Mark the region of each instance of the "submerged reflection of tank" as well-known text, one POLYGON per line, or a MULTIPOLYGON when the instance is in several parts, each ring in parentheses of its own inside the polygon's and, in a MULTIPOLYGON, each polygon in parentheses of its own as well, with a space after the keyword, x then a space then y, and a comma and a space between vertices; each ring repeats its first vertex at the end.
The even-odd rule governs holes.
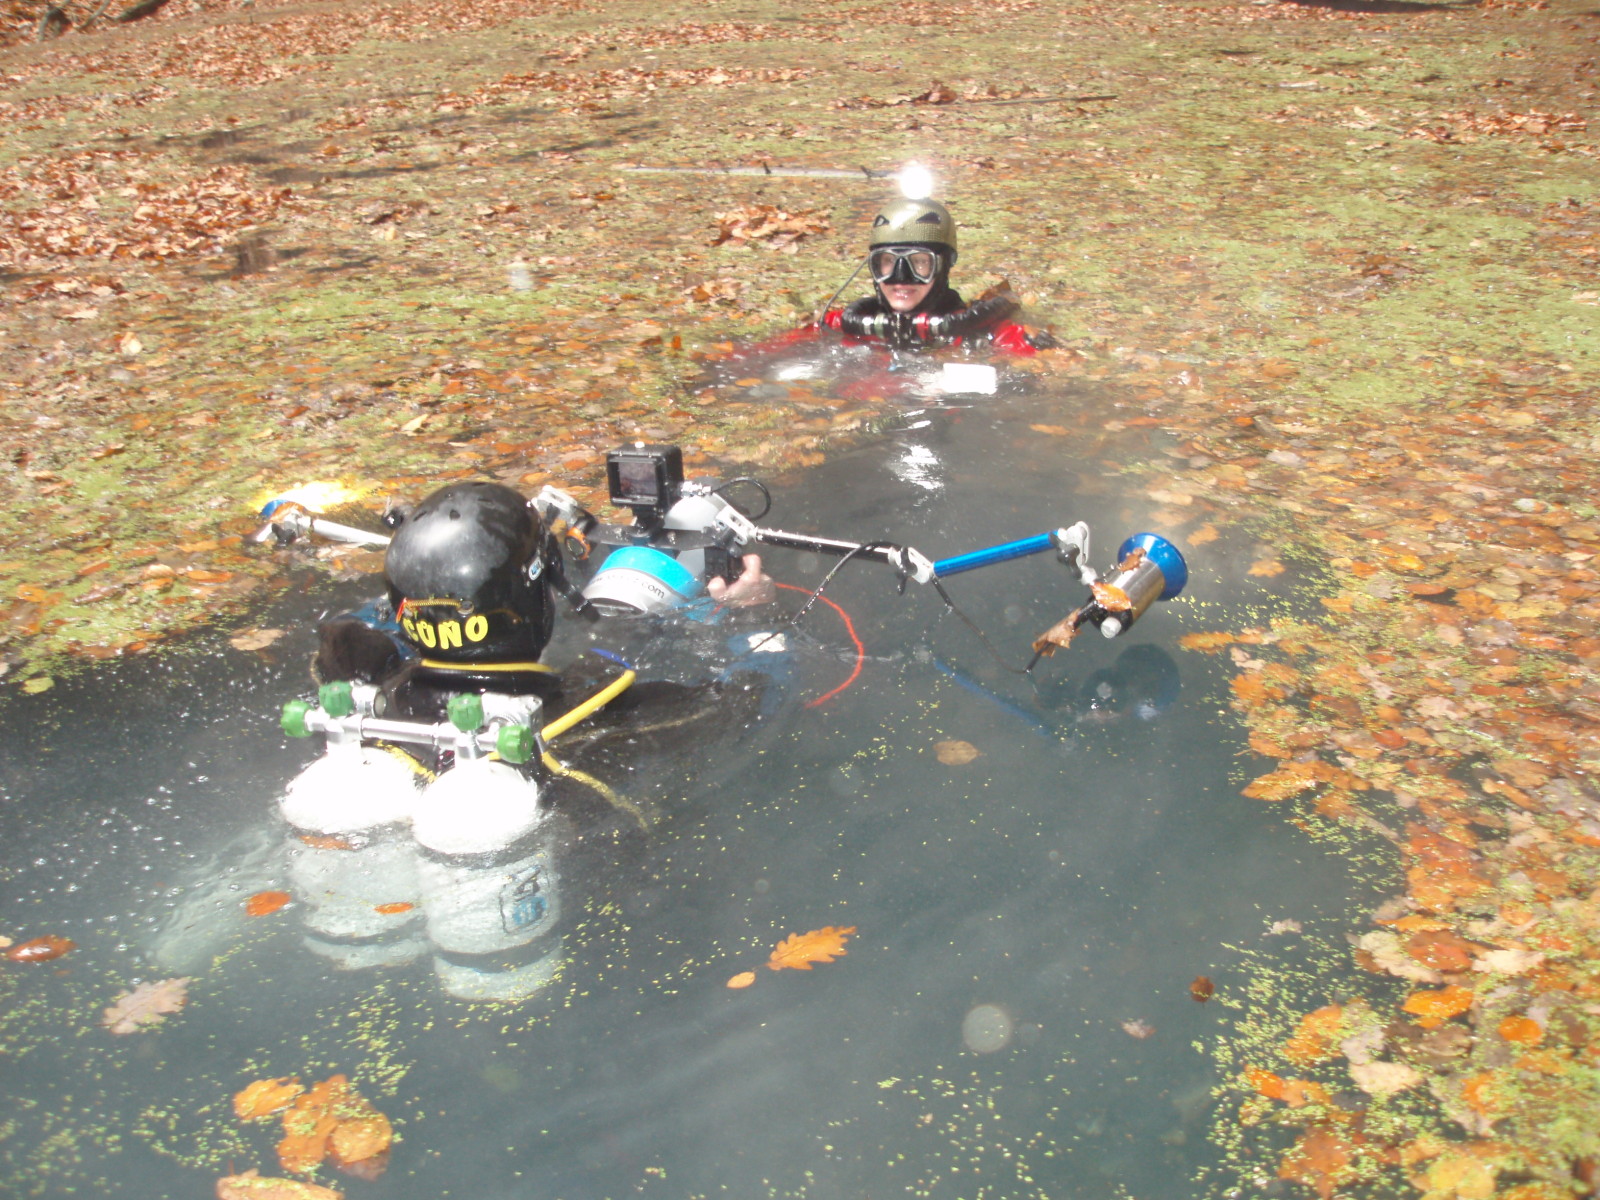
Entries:
MULTIPOLYGON (((635 683, 634 668, 613 654, 616 677, 575 705, 565 696, 562 677, 540 660, 553 628, 558 591, 583 615, 715 614, 705 595, 710 580, 740 581, 745 549, 758 544, 884 562, 905 582, 930 583, 950 605, 942 580, 984 566, 1052 552, 1091 596, 1035 644, 1035 663, 1089 624, 1117 637, 1154 603, 1180 592, 1188 570, 1175 546, 1152 533, 1127 539, 1107 579, 1089 567, 1089 527, 1078 524, 938 560, 889 541, 851 542, 759 526, 727 497, 737 483, 768 492, 758 482, 685 480, 678 448, 635 444, 607 456, 611 501, 635 514, 633 525, 603 525, 566 493, 548 486, 532 501, 497 483, 454 484, 389 517, 390 537, 330 524, 301 510, 269 506, 263 535, 287 541, 303 533, 385 544, 386 597, 326 625, 317 656, 318 697, 286 704, 282 720, 287 734, 324 737, 327 752, 291 783, 280 808, 292 834, 291 875, 307 904, 307 931, 321 954, 350 966, 402 960, 427 948, 442 982, 457 995, 507 999, 534 992, 558 969, 558 905, 551 821, 542 788, 551 776, 577 776, 615 802, 611 789, 556 759, 551 743, 604 708, 635 683), (569 582, 563 544, 582 562, 599 545, 609 552, 581 589, 569 582)), ((775 649, 782 641, 769 634, 756 636, 751 649, 775 649)))

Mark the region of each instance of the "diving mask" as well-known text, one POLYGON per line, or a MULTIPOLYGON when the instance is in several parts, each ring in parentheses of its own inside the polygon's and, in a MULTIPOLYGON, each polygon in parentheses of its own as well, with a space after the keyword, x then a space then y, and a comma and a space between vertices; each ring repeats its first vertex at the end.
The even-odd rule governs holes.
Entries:
POLYGON ((934 280, 940 268, 940 255, 935 251, 920 247, 889 247, 873 248, 868 257, 868 265, 874 282, 881 284, 927 284, 934 280))

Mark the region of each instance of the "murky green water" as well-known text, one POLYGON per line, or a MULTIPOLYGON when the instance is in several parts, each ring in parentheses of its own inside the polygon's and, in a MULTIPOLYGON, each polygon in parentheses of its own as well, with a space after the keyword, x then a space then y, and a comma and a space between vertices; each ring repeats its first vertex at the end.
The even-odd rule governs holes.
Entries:
MULTIPOLYGON (((221 634, 157 662, 120 665, 6 706, 0 774, 0 933, 70 936, 78 949, 56 962, 2 967, 0 1189, 8 1194, 185 1197, 210 1194, 215 1176, 252 1167, 277 1175, 277 1125, 241 1126, 230 1111, 233 1092, 262 1076, 348 1074, 400 1134, 380 1181, 332 1180, 354 1198, 863 1197, 1193 1197, 1195 1174, 1216 1157, 1206 1138, 1216 1074, 1205 1049, 1229 1028, 1251 955, 1273 945, 1291 960, 1333 932, 1367 885, 1259 803, 1237 795, 1241 737, 1227 713, 1224 664, 1176 649, 1177 636, 1280 604, 1221 540, 1190 554, 1191 590, 1112 643, 1091 634, 1039 669, 1037 687, 1008 674, 927 588, 899 596, 886 568, 852 562, 826 592, 852 617, 868 655, 857 682, 817 708, 804 705, 844 680, 854 659, 838 613, 818 605, 767 687, 766 714, 689 722, 593 760, 614 789, 660 814, 648 835, 585 789, 566 788, 551 840, 558 933, 528 977, 546 981, 520 1004, 465 1002, 422 921, 403 916, 375 948, 317 930, 315 896, 263 918, 244 915, 246 896, 295 886, 274 801, 316 748, 284 740, 275 720, 283 700, 304 693, 314 618, 363 597, 360 588, 318 585, 270 620, 294 631, 262 655, 232 651, 221 634), (189 1005, 157 1028, 116 1038, 98 1024, 102 1009, 136 980, 191 976, 189 1005), (766 971, 761 964, 782 936, 829 925, 857 927, 845 957, 810 971, 766 971), (940 763, 935 743, 960 740, 980 753, 964 766, 940 763), (1188 986, 1200 974, 1216 982, 1216 998, 1196 1004, 1188 986), (760 977, 747 991, 724 986, 747 969, 760 977), (1268 934, 1275 921, 1299 921, 1304 933, 1268 934)), ((905 415, 906 427, 781 488, 769 524, 848 538, 892 537, 938 557, 1088 519, 1103 568, 1124 535, 1146 527, 1152 508, 1092 465, 1062 460, 1063 441, 1028 429, 1092 398, 1033 398, 905 415)), ((948 591, 1010 662, 1082 597, 1061 567, 1041 556, 953 578, 948 591)), ((783 582, 813 587, 831 563, 773 550, 768 565, 783 582)), ((546 657, 561 663, 588 640, 573 623, 546 657)), ((694 655, 721 636, 701 633, 670 643, 694 655)))

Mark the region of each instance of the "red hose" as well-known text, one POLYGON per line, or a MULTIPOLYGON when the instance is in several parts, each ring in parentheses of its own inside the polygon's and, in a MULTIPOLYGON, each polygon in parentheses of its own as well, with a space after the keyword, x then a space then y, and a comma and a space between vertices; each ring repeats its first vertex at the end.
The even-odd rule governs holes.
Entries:
MULTIPOLYGON (((849 687, 860 676, 865 656, 864 646, 857 634, 850 616, 841 606, 824 596, 817 596, 821 601, 831 607, 841 618, 855 648, 856 656, 852 671, 844 681, 823 695, 805 702, 805 707, 817 707, 849 687)), ((785 589, 810 594, 810 589, 779 582, 775 586, 785 589)))

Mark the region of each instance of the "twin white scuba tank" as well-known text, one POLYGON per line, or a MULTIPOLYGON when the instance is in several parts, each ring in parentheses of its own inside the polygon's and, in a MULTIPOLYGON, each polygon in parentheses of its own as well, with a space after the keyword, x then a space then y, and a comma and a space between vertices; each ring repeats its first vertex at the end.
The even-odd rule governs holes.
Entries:
MULTIPOLYGON (((532 995, 552 980, 560 962, 559 905, 551 851, 558 821, 541 805, 538 785, 509 762, 484 754, 482 731, 497 724, 480 711, 434 728, 437 745, 453 745, 456 765, 429 783, 419 762, 400 751, 362 742, 385 727, 376 689, 364 689, 348 712, 337 693, 312 713, 299 712, 329 739, 326 753, 289 784, 279 808, 288 826, 287 869, 290 891, 301 904, 307 948, 345 969, 401 964, 431 954, 434 973, 447 992, 465 1000, 520 1000, 532 995)), ((540 707, 537 697, 474 696, 502 729, 536 725, 540 707)))

